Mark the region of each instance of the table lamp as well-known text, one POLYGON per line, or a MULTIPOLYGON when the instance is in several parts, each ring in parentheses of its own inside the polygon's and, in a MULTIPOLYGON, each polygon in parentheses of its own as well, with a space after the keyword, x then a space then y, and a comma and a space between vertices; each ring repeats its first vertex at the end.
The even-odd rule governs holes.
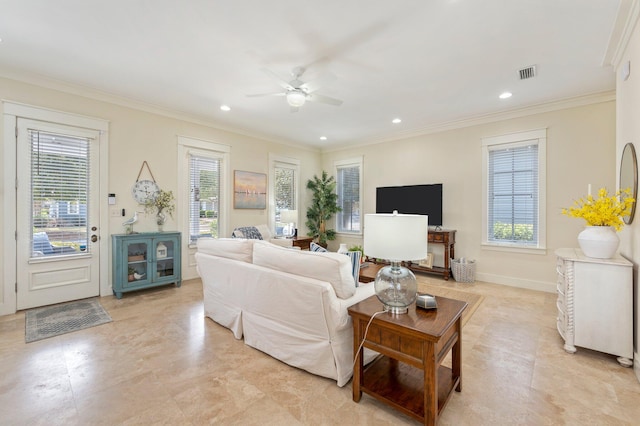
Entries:
POLYGON ((382 268, 377 274, 374 285, 376 295, 384 306, 385 311, 395 314, 408 313, 408 306, 415 302, 417 294, 417 282, 413 272, 401 265, 401 261, 408 261, 424 259, 427 255, 428 221, 428 216, 399 214, 395 210, 393 214, 366 214, 364 224, 364 252, 366 256, 389 261, 390 265, 382 268))
POLYGON ((287 237, 291 237, 295 236, 295 228, 298 218, 298 214, 297 210, 280 210, 280 222, 285 225, 283 228, 283 234, 287 237))

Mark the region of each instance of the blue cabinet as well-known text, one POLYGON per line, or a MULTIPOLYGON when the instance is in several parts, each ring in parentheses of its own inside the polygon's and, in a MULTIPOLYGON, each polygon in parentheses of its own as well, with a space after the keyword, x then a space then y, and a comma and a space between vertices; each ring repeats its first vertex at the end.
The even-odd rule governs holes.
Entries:
POLYGON ((113 292, 118 299, 122 298, 122 294, 126 292, 175 283, 178 288, 181 284, 181 234, 177 232, 160 232, 156 233, 118 234, 112 235, 112 264, 113 280, 112 284, 113 292))

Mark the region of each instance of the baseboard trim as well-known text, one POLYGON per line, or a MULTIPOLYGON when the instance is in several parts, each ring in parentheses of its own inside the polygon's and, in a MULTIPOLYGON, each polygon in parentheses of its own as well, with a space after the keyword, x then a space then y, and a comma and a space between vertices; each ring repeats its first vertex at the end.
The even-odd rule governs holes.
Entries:
POLYGON ((552 293, 556 293, 556 283, 552 283, 540 281, 522 279, 520 278, 510 277, 492 274, 480 273, 476 273, 476 280, 491 283, 526 289, 547 292, 552 293))

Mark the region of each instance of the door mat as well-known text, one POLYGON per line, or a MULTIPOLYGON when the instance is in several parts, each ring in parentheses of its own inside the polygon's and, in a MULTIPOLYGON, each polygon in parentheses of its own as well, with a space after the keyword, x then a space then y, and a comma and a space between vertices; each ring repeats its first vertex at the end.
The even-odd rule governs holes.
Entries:
POLYGON ((425 293, 457 300, 465 301, 468 305, 462 315, 462 326, 465 325, 480 305, 484 298, 482 295, 463 291, 447 287, 443 285, 437 285, 429 284, 421 280, 421 277, 417 277, 418 291, 420 293, 425 293))
POLYGON ((88 328, 113 321, 110 316, 96 299, 92 300, 84 300, 32 309, 26 311, 26 324, 25 341, 28 343, 63 334, 88 328))

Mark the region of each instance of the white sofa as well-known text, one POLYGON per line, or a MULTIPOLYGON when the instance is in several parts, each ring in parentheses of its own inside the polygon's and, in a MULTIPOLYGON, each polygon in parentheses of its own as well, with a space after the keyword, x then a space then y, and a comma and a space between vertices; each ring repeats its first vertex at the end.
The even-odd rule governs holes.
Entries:
MULTIPOLYGON (((320 253, 287 249, 264 241, 236 239, 199 239, 196 256, 197 269, 203 283, 205 315, 231 330, 237 339, 244 338, 245 343, 288 364, 318 375, 336 380, 338 386, 344 386, 352 376, 353 358, 353 333, 351 319, 347 311, 348 307, 373 295, 375 290, 372 284, 363 284, 356 287, 351 272, 351 263, 348 257, 338 253, 320 253)), ((365 364, 378 354, 367 350, 365 354, 365 364)))

